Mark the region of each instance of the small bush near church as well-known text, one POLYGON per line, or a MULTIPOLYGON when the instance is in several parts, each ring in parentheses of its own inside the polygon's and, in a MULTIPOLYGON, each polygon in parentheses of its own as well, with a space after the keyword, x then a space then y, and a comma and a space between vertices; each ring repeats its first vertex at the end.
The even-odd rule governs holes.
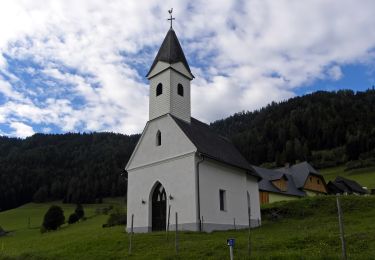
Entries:
POLYGON ((54 205, 52 205, 48 210, 44 216, 43 225, 42 225, 45 231, 54 230, 58 229, 65 221, 65 218, 64 213, 61 207, 54 205))

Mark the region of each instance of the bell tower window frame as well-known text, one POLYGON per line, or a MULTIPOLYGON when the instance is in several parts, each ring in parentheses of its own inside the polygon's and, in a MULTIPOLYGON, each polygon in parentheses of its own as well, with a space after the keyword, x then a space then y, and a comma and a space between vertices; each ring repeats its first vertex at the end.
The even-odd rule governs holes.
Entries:
POLYGON ((163 84, 161 83, 159 83, 156 88, 156 96, 158 96, 162 95, 163 91, 163 84))
POLYGON ((182 84, 180 82, 177 87, 177 91, 178 95, 183 97, 184 95, 184 88, 182 84))

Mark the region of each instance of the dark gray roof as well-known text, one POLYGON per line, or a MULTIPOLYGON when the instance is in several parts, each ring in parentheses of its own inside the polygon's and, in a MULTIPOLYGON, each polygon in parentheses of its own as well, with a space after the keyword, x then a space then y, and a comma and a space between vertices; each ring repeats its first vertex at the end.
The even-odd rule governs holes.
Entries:
POLYGON ((340 193, 340 194, 345 192, 350 193, 350 191, 346 185, 342 183, 339 182, 329 181, 327 185, 327 187, 329 194, 336 194, 340 193))
POLYGON ((164 39, 162 44, 153 62, 149 71, 146 76, 148 76, 159 60, 160 61, 166 62, 170 64, 171 64, 179 62, 182 62, 185 66, 187 70, 191 73, 191 71, 181 46, 176 35, 176 34, 172 28, 168 31, 168 32, 164 39))
POLYGON ((254 176, 259 177, 255 172, 252 167, 249 163, 236 148, 231 141, 224 137, 219 135, 211 130, 208 125, 194 118, 191 118, 191 123, 186 122, 171 115, 171 116, 175 121, 181 129, 190 140, 197 148, 198 152, 209 158, 234 166, 240 168, 247 170, 249 174, 254 176))
POLYGON ((291 174, 292 175, 297 188, 303 188, 307 178, 308 178, 309 174, 313 174, 321 176, 309 163, 305 162, 302 162, 289 167, 287 167, 279 168, 278 171, 282 171, 282 172, 291 174))
POLYGON ((366 194, 367 192, 366 190, 362 188, 362 186, 355 181, 339 176, 337 176, 333 183, 337 187, 342 187, 342 185, 345 185, 347 189, 342 189, 343 192, 353 193, 366 194))
POLYGON ((298 196, 302 197, 307 195, 304 191, 298 189, 295 184, 294 181, 293 177, 288 173, 280 172, 282 171, 268 169, 255 166, 252 166, 253 168, 256 172, 262 179, 261 180, 258 184, 260 190, 277 193, 288 195, 298 196), (282 178, 284 176, 287 180, 287 190, 283 192, 277 188, 272 184, 272 181, 277 180, 282 178))

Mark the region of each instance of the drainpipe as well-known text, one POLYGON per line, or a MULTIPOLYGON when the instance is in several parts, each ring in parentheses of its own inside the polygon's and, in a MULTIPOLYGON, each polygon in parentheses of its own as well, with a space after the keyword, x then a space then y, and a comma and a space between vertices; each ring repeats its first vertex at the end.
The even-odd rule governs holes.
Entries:
POLYGON ((197 198, 197 218, 199 225, 199 231, 202 231, 201 219, 200 212, 200 192, 199 171, 199 166, 204 160, 204 158, 202 154, 198 153, 197 152, 197 156, 199 159, 196 164, 196 180, 197 198))

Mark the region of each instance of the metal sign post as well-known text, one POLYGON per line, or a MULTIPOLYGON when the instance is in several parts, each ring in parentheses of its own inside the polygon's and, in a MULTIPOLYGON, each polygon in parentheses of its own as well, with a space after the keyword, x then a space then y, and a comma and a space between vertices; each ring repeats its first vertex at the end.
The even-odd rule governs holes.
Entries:
POLYGON ((235 240, 234 238, 230 238, 228 239, 227 240, 227 245, 229 246, 230 254, 230 260, 233 260, 234 259, 233 254, 233 249, 235 244, 235 240))

